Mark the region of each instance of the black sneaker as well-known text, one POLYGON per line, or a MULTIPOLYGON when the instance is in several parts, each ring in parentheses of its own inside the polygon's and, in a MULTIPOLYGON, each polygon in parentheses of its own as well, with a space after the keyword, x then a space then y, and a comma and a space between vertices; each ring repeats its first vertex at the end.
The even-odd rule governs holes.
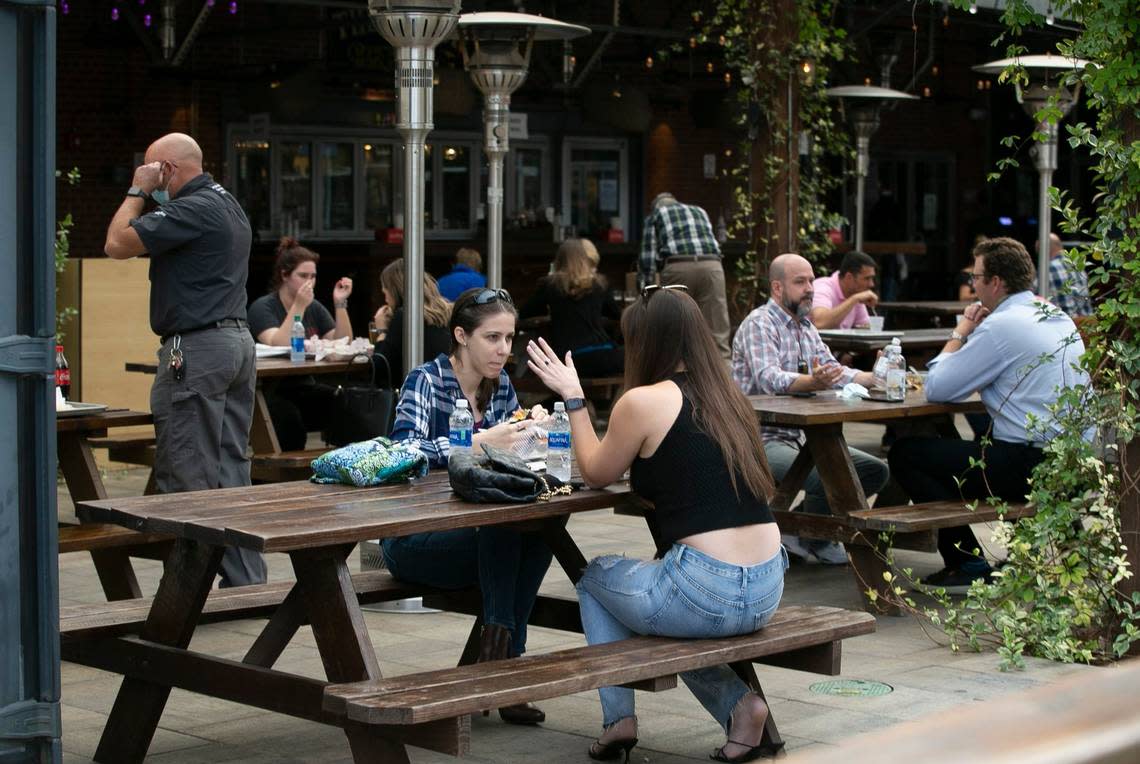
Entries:
POLYGON ((929 590, 942 589, 949 594, 965 594, 975 580, 981 580, 988 583, 992 580, 992 569, 988 568, 981 571, 972 571, 968 572, 960 568, 952 568, 946 567, 921 579, 919 583, 920 588, 929 590))

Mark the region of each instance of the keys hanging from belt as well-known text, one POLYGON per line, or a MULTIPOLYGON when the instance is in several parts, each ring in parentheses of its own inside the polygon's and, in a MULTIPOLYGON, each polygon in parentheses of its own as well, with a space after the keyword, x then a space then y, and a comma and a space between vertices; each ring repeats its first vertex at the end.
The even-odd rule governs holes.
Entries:
POLYGON ((185 361, 183 353, 181 350, 181 339, 180 335, 175 335, 170 353, 170 361, 169 363, 174 380, 179 382, 183 380, 185 373, 185 361))

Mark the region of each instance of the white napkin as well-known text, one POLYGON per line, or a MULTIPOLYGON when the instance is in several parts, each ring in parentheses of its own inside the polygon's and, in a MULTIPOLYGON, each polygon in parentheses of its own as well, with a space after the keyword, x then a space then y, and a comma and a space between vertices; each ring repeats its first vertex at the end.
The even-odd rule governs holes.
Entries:
POLYGON ((869 391, 863 385, 852 382, 845 385, 837 394, 838 398, 847 400, 862 399, 869 399, 869 391))

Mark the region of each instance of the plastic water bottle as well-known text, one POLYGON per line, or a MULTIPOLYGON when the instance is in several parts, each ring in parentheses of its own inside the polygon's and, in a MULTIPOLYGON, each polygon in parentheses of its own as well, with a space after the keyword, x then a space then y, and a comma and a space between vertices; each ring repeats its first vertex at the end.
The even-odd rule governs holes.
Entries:
POLYGON ((892 339, 891 344, 884 348, 882 355, 877 359, 873 367, 873 386, 880 389, 885 389, 887 385, 887 370, 892 367, 896 355, 901 358, 901 339, 897 337, 892 339))
POLYGON ((570 481, 572 456, 571 429, 570 421, 563 402, 559 401, 554 403, 554 411, 547 427, 548 437, 547 460, 547 473, 565 482, 570 481))
POLYGON ((451 454, 462 453, 470 453, 472 446, 473 426, 474 420, 466 398, 459 398, 456 402, 455 407, 449 418, 449 441, 451 454))
POLYGON ((906 396, 906 363, 900 349, 892 354, 891 364, 886 371, 886 398, 891 401, 904 401, 906 396))
POLYGON ((291 331, 290 352, 290 359, 292 363, 299 364, 305 362, 305 330, 300 315, 295 315, 291 331))

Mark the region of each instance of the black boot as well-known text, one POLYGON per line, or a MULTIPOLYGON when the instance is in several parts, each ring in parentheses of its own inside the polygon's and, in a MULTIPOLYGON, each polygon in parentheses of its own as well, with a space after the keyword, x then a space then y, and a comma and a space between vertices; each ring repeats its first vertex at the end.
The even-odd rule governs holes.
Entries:
MULTIPOLYGON (((484 662, 511 658, 511 634, 509 629, 493 624, 483 626, 478 662, 484 662)), ((545 721, 545 713, 528 702, 505 707, 499 709, 500 716, 506 723, 525 725, 533 725, 545 721)))

